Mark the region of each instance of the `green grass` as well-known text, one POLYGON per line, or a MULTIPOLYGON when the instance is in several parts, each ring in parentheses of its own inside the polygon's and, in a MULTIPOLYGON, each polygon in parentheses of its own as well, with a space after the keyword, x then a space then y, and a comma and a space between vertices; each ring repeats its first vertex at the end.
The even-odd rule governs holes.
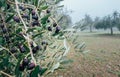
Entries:
POLYGON ((114 35, 110 35, 106 33, 100 32, 102 33, 92 32, 94 33, 82 32, 80 33, 76 33, 75 36, 78 35, 79 35, 79 38, 76 40, 80 43, 85 42, 86 48, 84 49, 90 51, 88 52, 83 54, 79 52, 75 52, 71 51, 68 56, 75 61, 72 63, 71 64, 66 70, 62 71, 57 71, 57 73, 55 75, 58 77, 58 76, 67 77, 118 77, 120 70, 120 34, 118 33, 117 33, 114 35))

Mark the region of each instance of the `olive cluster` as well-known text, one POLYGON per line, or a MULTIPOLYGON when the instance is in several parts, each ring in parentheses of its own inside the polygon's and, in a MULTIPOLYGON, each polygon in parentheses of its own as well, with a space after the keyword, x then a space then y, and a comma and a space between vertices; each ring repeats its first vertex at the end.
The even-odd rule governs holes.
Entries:
MULTIPOLYGON (((55 29, 55 33, 59 33, 60 29, 61 30, 60 26, 57 26, 59 25, 55 22, 54 21, 53 26, 55 29)), ((52 26, 48 26, 48 31, 52 31, 52 29, 53 31, 52 26)), ((46 13, 50 13, 50 10, 46 10, 46 13)), ((48 18, 47 22, 49 23, 50 21, 48 18)))
POLYGON ((24 70, 27 66, 27 70, 31 70, 36 66, 35 63, 28 61, 30 60, 26 58, 24 59, 23 60, 21 64, 20 63, 19 69, 20 71, 24 71, 24 70))
MULTIPOLYGON (((36 46, 35 47, 32 43, 31 46, 33 54, 35 54, 37 51, 42 50, 42 47, 38 45, 36 46)), ((18 46, 21 53, 25 53, 26 51, 26 49, 23 44, 22 44, 18 46)), ((12 52, 16 50, 15 49, 13 50, 12 51, 12 52)))
MULTIPOLYGON (((36 66, 34 62, 30 62, 27 58, 25 60, 24 58, 22 62, 19 66, 19 70, 21 71, 25 71, 24 70, 27 66, 27 70, 31 70, 36 66)), ((31 13, 33 21, 32 21, 31 25, 32 27, 37 26, 41 25, 40 24, 38 20, 40 19, 38 17, 35 10, 34 9, 32 10, 28 8, 28 10, 31 10, 31 13)), ((32 50, 32 51, 34 55, 37 51, 42 50, 42 47, 38 45, 34 46, 33 42, 30 43, 32 50)), ((26 50, 23 44, 21 44, 18 46, 21 53, 25 53, 26 51, 26 50)), ((24 19, 30 20, 30 15, 26 14, 22 14, 21 17, 24 19)), ((19 16, 14 16, 13 19, 16 23, 20 23, 20 19, 19 16)), ((20 8, 23 12, 24 11, 27 9, 23 6, 19 6, 19 10, 20 8)), ((41 44, 43 45, 47 43, 45 42, 43 43, 41 44)), ((21 36, 24 36, 22 35, 24 34, 20 33, 21 36)), ((48 22, 49 22, 49 21, 48 20, 48 22)), ((15 49, 14 48, 14 50, 15 50, 15 49)), ((13 51, 13 50, 12 49, 12 51, 13 51)))
MULTIPOLYGON (((33 22, 32 20, 31 24, 32 27, 36 26, 40 26, 39 18, 37 14, 35 9, 25 8, 25 7, 21 5, 20 7, 19 5, 19 9, 21 9, 21 11, 29 10, 32 15, 33 22)), ((48 28, 48 31, 52 31, 54 26, 55 30, 55 33, 59 33, 60 29, 61 31, 60 25, 59 27, 55 21, 53 24, 53 28, 52 26, 48 26, 47 30, 48 28)), ((30 15, 28 14, 23 14, 21 15, 23 19, 31 20, 30 19, 30 15)), ((14 16, 13 19, 15 22, 20 23, 20 18, 18 16, 14 16)), ((46 12, 48 15, 50 12, 50 10, 47 9, 46 12)), ((49 19, 45 22, 50 23, 50 20, 49 19)))
MULTIPOLYGON (((24 58, 22 62, 19 66, 19 70, 21 71, 25 71, 24 70, 27 66, 27 70, 31 70, 35 67, 35 63, 34 62, 30 62, 26 57, 25 60, 24 58)), ((38 50, 42 50, 41 46, 37 45, 38 46, 34 46, 32 42, 31 45, 31 46, 33 54, 37 53, 38 50)), ((25 47, 23 46, 25 45, 21 45, 20 44, 19 49, 21 53, 25 53, 26 51, 25 47)), ((15 52, 15 48, 14 50, 11 51, 14 52, 15 52)))
MULTIPOLYGON (((57 26, 57 23, 53 23, 53 27, 55 27, 55 33, 59 33, 61 29, 60 26, 57 26)), ((52 27, 50 25, 48 28, 48 31, 52 31, 52 27)))
MULTIPOLYGON (((30 15, 32 16, 32 20, 30 24, 29 23, 29 27, 41 26, 41 23, 39 22, 39 18, 36 12, 36 9, 25 8, 24 6, 20 5, 19 6, 20 11, 24 11, 23 12, 21 15, 22 19, 25 20, 30 21, 30 15), (25 13, 26 10, 30 12, 30 14, 25 13)), ((31 70, 36 66, 34 62, 30 62, 29 59, 25 58, 26 59, 23 59, 19 66, 19 70, 22 71, 24 71, 25 68, 28 68, 26 69, 31 70)), ((1 24, 0 25, 0 26, 2 30, 1 30, 5 40, 7 43, 8 44, 13 42, 10 40, 10 33, 8 29, 10 28, 7 28, 3 23, 1 24)), ((48 42, 44 41, 42 41, 41 44, 43 46, 37 45, 33 45, 33 43, 30 43, 33 54, 37 53, 37 51, 42 50, 42 46, 44 51, 45 49, 46 51, 46 48, 48 44, 48 42)), ((10 52, 12 53, 16 53, 14 52, 20 51, 21 53, 25 53, 27 51, 25 45, 22 43, 18 42, 18 43, 17 47, 10 47, 10 52)), ((53 31, 54 28, 55 32, 55 33, 59 33, 61 29, 55 21, 52 25, 53 26, 48 26, 47 29, 49 31, 53 31)), ((17 23, 21 23, 21 20, 19 16, 15 15, 13 17, 13 21, 15 21, 17 23)), ((24 33, 19 33, 19 35, 23 37, 24 33)), ((49 14, 50 12, 50 10, 46 10, 46 13, 49 14)), ((46 22, 49 23, 51 22, 48 18, 46 22)))
POLYGON ((31 45, 31 46, 33 54, 35 54, 38 50, 42 50, 42 47, 40 45, 34 46, 32 42, 31 45))
MULTIPOLYGON (((19 8, 21 11, 29 10, 32 16, 32 20, 33 20, 31 24, 32 27, 40 25, 39 20, 39 18, 37 14, 35 9, 25 8, 24 6, 20 5, 19 8)), ((48 31, 53 31, 53 28, 56 28, 55 29, 55 33, 59 33, 60 29, 61 31, 60 25, 59 27, 55 21, 53 24, 53 26, 52 28, 52 26, 48 26, 48 31)), ((34 44, 33 46, 31 42, 32 52, 35 53, 39 50, 41 50, 41 46, 38 46, 34 47, 34 44)), ((19 45, 19 51, 20 49, 21 53, 24 53, 26 51, 24 47, 24 45, 19 45)), ((30 19, 30 15, 26 14, 23 14, 21 15, 23 19, 25 19, 29 20, 30 19)), ((19 16, 14 16, 13 19, 15 22, 20 23, 20 19, 19 16)), ((46 10, 46 13, 49 14, 50 12, 50 10, 46 10)), ((42 45, 45 45, 43 44, 47 42, 44 41, 43 40, 42 45)), ((48 19, 47 22, 48 23, 51 21, 48 19)), ((46 49, 46 46, 44 46, 44 49, 46 49)), ((22 35, 22 34, 21 33, 21 35, 22 35)))
POLYGON ((2 23, 3 24, 0 24, 1 29, 3 38, 4 38, 4 41, 9 44, 11 42, 10 39, 9 31, 6 26, 2 23))
MULTIPOLYGON (((31 70, 36 66, 34 62, 30 62, 26 57, 25 60, 24 58, 19 66, 19 70, 21 71, 25 71, 23 70, 27 67, 28 70, 31 70)), ((33 54, 35 54, 38 50, 42 50, 42 47, 38 45, 36 46, 34 46, 32 42, 30 43, 32 50, 33 54)), ((26 51, 23 45, 20 45, 19 48, 22 54, 23 53, 26 51)), ((45 41, 43 41, 42 40, 41 45, 45 46, 49 44, 45 41)))
MULTIPOLYGON (((19 5, 19 9, 22 11, 30 10, 29 11, 31 12, 33 21, 32 21, 31 25, 32 27, 37 26, 41 25, 40 24, 38 20, 38 15, 36 13, 35 9, 33 9, 27 8, 22 5, 19 5)), ((33 54, 34 53, 38 52, 37 51, 41 49, 41 47, 39 46, 35 46, 31 44, 33 54)), ((18 47, 21 53, 24 53, 26 50, 23 44, 19 44, 18 47)), ((13 19, 16 23, 20 23, 21 21, 20 17, 15 15, 13 18, 13 19)), ((24 19, 30 20, 30 15, 25 13, 20 16, 24 19)), ((23 33, 19 33, 19 35, 23 36, 24 34, 23 33)))
POLYGON ((7 26, 6 25, 3 21, 0 25, 1 31, 3 37, 3 41, 2 42, 3 46, 4 46, 10 49, 10 51, 12 54, 16 52, 17 52, 17 48, 16 47, 12 47, 12 45, 14 41, 13 36, 12 36, 10 28, 7 26))
POLYGON ((48 43, 47 41, 43 40, 41 43, 42 47, 43 45, 43 50, 46 50, 48 43))
MULTIPOLYGON (((38 20, 39 20, 39 18, 37 14, 36 13, 35 9, 25 8, 24 6, 20 5, 19 8, 22 12, 23 11, 29 10, 31 12, 33 21, 32 20, 31 26, 35 27, 33 26, 39 26, 40 24, 38 20)), ((24 19, 30 20, 30 15, 26 13, 24 13, 20 16, 24 19)), ((14 16, 13 19, 15 22, 20 23, 20 19, 19 16, 14 16)))

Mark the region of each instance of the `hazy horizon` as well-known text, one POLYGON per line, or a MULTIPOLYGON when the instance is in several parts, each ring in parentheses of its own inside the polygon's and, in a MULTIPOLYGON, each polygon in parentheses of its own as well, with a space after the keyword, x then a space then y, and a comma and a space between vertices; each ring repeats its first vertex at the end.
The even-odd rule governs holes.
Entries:
POLYGON ((68 11, 73 11, 73 12, 68 14, 70 15, 74 24, 76 22, 83 18, 85 14, 88 14, 93 18, 97 16, 100 17, 102 17, 109 14, 113 13, 113 11, 117 11, 120 12, 120 6, 119 8, 120 4, 120 0, 65 0, 62 2, 60 3, 63 4, 65 9, 70 10, 68 11))

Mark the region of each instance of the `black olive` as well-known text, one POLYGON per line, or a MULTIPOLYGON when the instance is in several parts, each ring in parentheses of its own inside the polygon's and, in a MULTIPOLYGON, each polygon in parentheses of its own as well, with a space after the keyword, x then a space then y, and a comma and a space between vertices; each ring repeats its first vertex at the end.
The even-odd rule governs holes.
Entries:
POLYGON ((23 11, 25 11, 27 9, 23 6, 19 6, 19 8, 23 11))
POLYGON ((14 48, 11 48, 10 52, 11 50, 11 53, 15 53, 17 51, 16 48, 12 47, 14 48))
POLYGON ((43 40, 41 44, 44 45, 48 45, 48 42, 44 41, 43 40))
POLYGON ((39 50, 43 49, 38 45, 39 46, 33 47, 32 52, 35 53, 39 50))
POLYGON ((19 45, 20 52, 23 53, 26 51, 26 50, 22 44, 20 47, 19 45))
POLYGON ((48 23, 51 21, 48 19, 47 22, 48 23))
MULTIPOLYGON (((37 69, 37 70, 41 76, 42 73, 42 69, 43 71, 42 67, 39 66, 37 69)), ((34 73, 34 70, 30 71, 30 72, 29 76, 32 77, 33 77, 34 73)))
POLYGON ((34 68, 35 68, 35 63, 31 63, 27 66, 29 67, 26 69, 31 70, 34 68))
POLYGON ((30 19, 29 16, 30 15, 24 14, 23 13, 22 17, 28 19, 30 19))
POLYGON ((35 10, 32 10, 32 15, 35 15, 36 14, 35 10))
POLYGON ((8 3, 7 5, 7 9, 10 9, 10 5, 8 3))
POLYGON ((36 48, 37 50, 41 50, 41 46, 37 45, 36 48))
POLYGON ((9 39, 7 42, 8 44, 12 42, 10 41, 9 39))
POLYGON ((34 15, 32 17, 33 19, 38 20, 38 16, 34 15))
POLYGON ((39 22, 38 21, 34 21, 33 23, 32 21, 32 26, 39 25, 39 22))
POLYGON ((53 23, 53 27, 56 27, 58 25, 55 23, 53 23))
POLYGON ((55 33, 59 33, 60 29, 61 30, 60 26, 57 26, 55 32, 55 33))
POLYGON ((52 27, 50 25, 48 28, 48 31, 52 31, 52 27))
POLYGON ((20 71, 24 71, 25 67, 23 64, 20 64, 19 69, 20 71))
POLYGON ((33 42, 30 42, 31 47, 33 48, 34 47, 33 42))
POLYGON ((9 35, 5 35, 4 37, 6 41, 9 41, 9 37, 10 39, 9 35))
POLYGON ((46 41, 42 41, 41 45, 42 43, 42 45, 46 44, 46 41))
POLYGON ((22 60, 24 61, 21 63, 25 66, 27 66, 29 64, 29 60, 26 58, 22 60))
POLYGON ((18 16, 14 16, 13 19, 15 21, 19 23, 20 22, 20 18, 18 16))
POLYGON ((2 25, 1 23, 0 26, 3 30, 4 26, 3 23, 2 25))
POLYGON ((37 51, 36 47, 35 46, 32 50, 33 53, 36 53, 37 51))
POLYGON ((3 33, 7 33, 7 29, 5 28, 2 29, 3 33))
POLYGON ((46 10, 46 13, 50 13, 50 10, 46 10))

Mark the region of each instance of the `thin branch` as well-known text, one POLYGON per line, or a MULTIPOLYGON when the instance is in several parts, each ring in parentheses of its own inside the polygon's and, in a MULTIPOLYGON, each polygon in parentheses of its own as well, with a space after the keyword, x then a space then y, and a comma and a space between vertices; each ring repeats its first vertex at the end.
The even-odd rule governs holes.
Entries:
POLYGON ((33 55, 32 48, 31 50, 30 41, 31 43, 29 36, 26 32, 27 32, 27 27, 20 14, 18 6, 18 2, 19 1, 15 0, 16 8, 18 14, 24 26, 25 31, 24 29, 26 36, 23 36, 26 38, 28 45, 28 46, 30 50, 31 57, 35 64, 36 64, 36 61, 33 55))
POLYGON ((1 47, 6 50, 14 57, 16 61, 18 61, 14 55, 10 52, 10 50, 4 47, 1 47))
POLYGON ((12 76, 2 71, 0 71, 0 73, 5 75, 9 77, 15 77, 13 76, 12 76))

